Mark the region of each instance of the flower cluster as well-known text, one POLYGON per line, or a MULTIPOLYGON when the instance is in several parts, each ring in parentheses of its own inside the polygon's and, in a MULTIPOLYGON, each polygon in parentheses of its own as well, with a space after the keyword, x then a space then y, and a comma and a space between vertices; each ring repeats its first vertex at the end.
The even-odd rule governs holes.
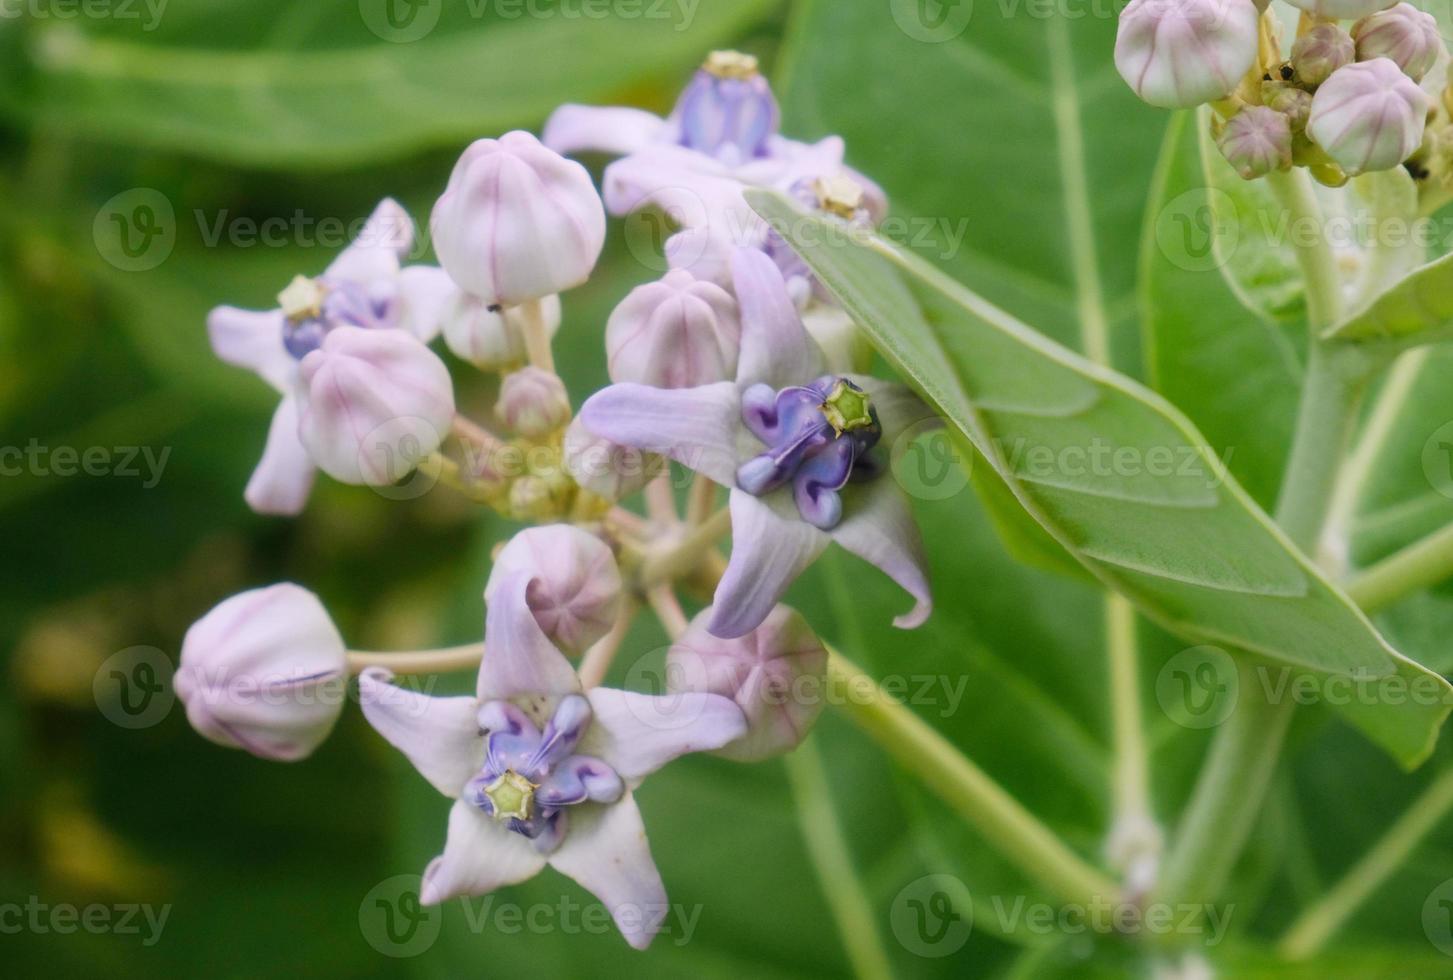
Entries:
POLYGON ((753 57, 712 53, 666 120, 631 109, 560 108, 540 139, 522 131, 476 142, 464 152, 434 209, 430 226, 440 266, 403 266, 415 229, 400 205, 385 200, 355 243, 320 276, 294 278, 268 313, 219 307, 208 322, 217 355, 259 373, 282 397, 245 500, 260 513, 298 514, 319 469, 342 482, 388 488, 416 469, 527 526, 498 549, 484 587, 484 644, 400 654, 350 653, 318 597, 291 583, 230 597, 188 632, 176 684, 193 726, 211 740, 277 761, 308 757, 337 722, 353 674, 367 721, 452 802, 444 850, 422 875, 425 903, 487 892, 554 867, 598 895, 631 945, 644 948, 657 930, 666 899, 632 792, 644 778, 683 753, 712 752, 747 763, 793 750, 810 731, 823 704, 790 697, 825 680, 829 654, 804 618, 780 602, 791 584, 833 541, 879 568, 914 600, 897 625, 916 628, 932 610, 921 540, 906 497, 887 473, 885 450, 928 411, 908 388, 867 374, 859 330, 814 279, 807 265, 745 203, 744 187, 771 187, 828 220, 868 228, 885 216, 887 201, 874 183, 846 167, 841 138, 806 144, 781 136, 777 104, 753 57), (552 340, 564 321, 562 295, 589 279, 605 244, 607 217, 661 207, 680 225, 665 249, 671 270, 625 295, 602 331, 611 385, 585 398, 578 415, 554 364, 552 340), (664 696, 602 686, 640 608, 653 608, 672 637, 664 696), (485 422, 459 413, 448 362, 429 346, 438 336, 456 360, 499 377, 492 417, 485 422), (474 697, 431 697, 411 691, 401 676, 478 668, 474 697), (589 170, 561 153, 586 150, 614 153, 598 192, 589 170), (696 473, 682 509, 668 475, 672 463, 696 473), (681 596, 703 607, 691 620, 681 596))
MULTIPOLYGON (((1264 0, 1132 0, 1122 12, 1114 59, 1124 79, 1141 98, 1156 106, 1182 108, 1210 104, 1216 109, 1215 132, 1220 152, 1244 179, 1304 165, 1322 183, 1338 187, 1354 175, 1407 165, 1415 177, 1427 175, 1423 159, 1438 152, 1428 134, 1429 113, 1439 102, 1420 83, 1441 85, 1447 50, 1434 17, 1404 1, 1393 5, 1384 0, 1290 0, 1302 13, 1288 49, 1276 11, 1264 0)), ((1432 129, 1440 133, 1448 120, 1442 118, 1432 129)))

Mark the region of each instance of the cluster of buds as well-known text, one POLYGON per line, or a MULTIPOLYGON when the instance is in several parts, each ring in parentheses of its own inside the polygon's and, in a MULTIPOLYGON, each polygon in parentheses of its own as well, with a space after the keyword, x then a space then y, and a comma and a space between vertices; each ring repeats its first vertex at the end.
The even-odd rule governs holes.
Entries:
POLYGON ((915 600, 897 625, 917 627, 932 609, 921 543, 906 497, 887 472, 882 449, 928 413, 908 389, 865 375, 859 333, 785 241, 755 220, 741 192, 750 185, 775 187, 826 220, 871 227, 887 210, 881 190, 844 167, 839 137, 807 145, 780 136, 777 104, 753 57, 720 51, 707 58, 668 121, 634 110, 567 107, 551 119, 546 144, 520 131, 468 147, 432 213, 438 266, 400 266, 413 241, 413 221, 387 200, 358 241, 319 278, 297 277, 264 314, 220 307, 208 322, 218 355, 260 373, 282 397, 247 501, 264 513, 297 513, 319 468, 340 481, 386 487, 419 468, 529 527, 498 548, 486 581, 484 646, 393 654, 350 653, 319 598, 294 584, 254 590, 223 601, 188 632, 175 683, 194 727, 210 740, 273 760, 308 757, 337 723, 351 673, 368 722, 452 802, 443 852, 423 872, 424 902, 488 892, 553 866, 602 898, 629 943, 644 949, 660 924, 638 913, 666 903, 632 792, 646 776, 681 754, 704 751, 751 763, 792 751, 811 730, 824 704, 829 655, 804 618, 780 602, 793 580, 833 542, 879 567, 915 600), (563 317, 560 294, 587 281, 605 244, 606 204, 624 214, 674 184, 711 203, 702 221, 673 238, 671 272, 630 291, 602 332, 611 386, 586 399, 577 418, 550 345, 563 317), (664 698, 602 686, 639 609, 653 608, 672 637, 664 698), (489 425, 459 413, 448 364, 428 346, 439 335, 453 355, 499 380, 489 425), (439 672, 478 667, 475 697, 429 698, 394 683, 395 672, 439 672), (585 168, 557 153, 591 143, 627 154, 606 171, 604 199, 585 168), (668 458, 696 473, 683 514, 665 472, 668 458), (690 619, 678 591, 703 608, 690 619), (639 512, 626 501, 645 489, 639 512), (730 559, 716 549, 730 535, 730 559))
POLYGON ((1216 111, 1214 131, 1221 153, 1244 179, 1304 165, 1321 182, 1338 187, 1352 176, 1407 164, 1422 148, 1432 100, 1420 85, 1446 50, 1433 16, 1405 2, 1390 4, 1385 0, 1291 0, 1302 12, 1297 33, 1287 51, 1275 10, 1254 0, 1133 0, 1122 12, 1115 61, 1126 82, 1145 100, 1157 106, 1187 108, 1210 103, 1216 111))

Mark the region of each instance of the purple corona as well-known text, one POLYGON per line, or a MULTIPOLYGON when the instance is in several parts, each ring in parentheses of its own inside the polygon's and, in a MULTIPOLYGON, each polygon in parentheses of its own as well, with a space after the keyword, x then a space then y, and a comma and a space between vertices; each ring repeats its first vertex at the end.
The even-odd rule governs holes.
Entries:
POLYGON ((770 155, 770 139, 777 134, 780 115, 778 107, 767 80, 759 73, 757 58, 734 51, 718 51, 712 53, 682 95, 677 108, 680 144, 733 166, 770 155))

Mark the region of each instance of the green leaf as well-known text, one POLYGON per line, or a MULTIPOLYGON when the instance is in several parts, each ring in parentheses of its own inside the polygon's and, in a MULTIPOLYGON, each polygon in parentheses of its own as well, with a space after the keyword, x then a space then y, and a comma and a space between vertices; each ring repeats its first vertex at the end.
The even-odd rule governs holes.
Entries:
POLYGON ((738 0, 729 4, 642 3, 638 18, 585 16, 581 5, 539 6, 542 15, 526 16, 523 5, 466 4, 417 3, 410 23, 397 27, 382 18, 393 0, 317 0, 301 6, 280 0, 228 0, 197 18, 181 16, 165 30, 98 30, 74 20, 43 19, 26 23, 30 70, 0 95, 0 105, 11 116, 45 124, 50 131, 169 149, 269 168, 334 167, 395 156, 428 146, 451 144, 538 122, 563 101, 616 101, 625 90, 664 75, 676 80, 707 51, 737 34, 775 7, 778 0, 738 0), (239 21, 246 48, 226 34, 232 21, 239 21), (570 51, 567 71, 559 55, 570 51))
POLYGON ((1449 339, 1453 320, 1453 256, 1445 256, 1418 269, 1373 297, 1368 303, 1341 323, 1324 332, 1323 338, 1361 343, 1388 342, 1394 349, 1449 339))
MULTIPOLYGON (((896 367, 991 461, 1028 511, 1107 585, 1129 596, 1149 617, 1194 642, 1222 644, 1310 672, 1434 686, 1441 695, 1453 691, 1445 681, 1390 648, 1355 607, 1296 550, 1227 473, 1188 420, 1156 394, 1053 343, 928 265, 876 237, 866 246, 847 239, 841 226, 799 212, 776 194, 750 192, 752 205, 785 236, 896 367), (906 273, 911 289, 893 273, 893 264, 906 273), (1178 461, 1167 471, 1165 453, 1178 461)), ((1339 710, 1407 766, 1426 759, 1449 707, 1378 696, 1339 710)))

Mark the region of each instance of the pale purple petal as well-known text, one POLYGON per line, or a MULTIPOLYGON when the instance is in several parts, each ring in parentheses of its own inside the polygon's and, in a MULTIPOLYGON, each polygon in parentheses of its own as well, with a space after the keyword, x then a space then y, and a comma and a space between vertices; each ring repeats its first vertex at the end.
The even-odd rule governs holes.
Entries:
POLYGON ((557 153, 568 155, 584 152, 600 152, 618 156, 633 153, 668 136, 668 124, 662 118, 643 110, 625 107, 594 107, 575 104, 564 104, 551 115, 544 128, 542 142, 557 153))
POLYGON ((443 854, 433 860, 424 872, 420 898, 424 905, 436 905, 455 897, 484 895, 499 888, 529 879, 542 870, 546 863, 528 838, 510 831, 475 807, 462 801, 456 801, 451 808, 446 844, 443 854))
POLYGON ((553 768, 541 783, 535 794, 535 802, 542 806, 562 806, 578 804, 588 800, 600 803, 613 803, 619 800, 625 790, 621 776, 603 760, 582 755, 575 755, 567 758, 553 768))
POLYGON ((502 579, 491 593, 486 620, 485 653, 478 678, 477 697, 482 702, 529 696, 559 696, 580 692, 579 679, 564 656, 543 633, 528 605, 526 595, 532 576, 527 572, 519 572, 502 579))
POLYGON ((893 624, 904 629, 913 629, 922 624, 932 612, 932 594, 929 586, 921 536, 906 497, 891 477, 884 475, 865 485, 848 487, 843 493, 847 518, 831 533, 833 539, 846 549, 880 568, 915 598, 916 603, 911 611, 896 618, 893 624))
POLYGON ((732 700, 713 694, 688 692, 659 696, 597 687, 587 693, 596 718, 582 743, 582 751, 598 756, 632 785, 672 760, 688 753, 715 750, 741 737, 747 729, 743 713, 732 700))
POLYGON ((635 384, 614 384, 591 397, 581 409, 582 424, 595 436, 620 445, 665 455, 729 488, 734 483, 738 457, 737 443, 742 426, 737 386, 729 381, 687 389, 661 389, 635 384))
POLYGON ((288 352, 283 344, 284 316, 281 310, 251 311, 222 305, 212 310, 208 317, 207 326, 212 347, 218 358, 226 363, 254 371, 275 388, 285 391, 296 374, 297 362, 288 352))
POLYGON ((608 211, 620 217, 646 207, 660 208, 679 228, 711 227, 717 232, 727 235, 753 235, 762 222, 742 195, 743 184, 734 178, 729 169, 707 156, 675 146, 654 146, 611 163, 605 170, 602 182, 602 196, 608 211))
POLYGON ((763 252, 753 249, 738 249, 732 259, 734 285, 741 313, 742 333, 737 383, 744 387, 762 382, 779 388, 809 383, 822 373, 824 364, 821 352, 804 327, 779 267, 763 252))
POLYGON ((401 302, 400 325, 423 342, 429 343, 441 332, 445 316, 460 297, 459 289, 440 267, 419 265, 404 268, 397 279, 401 302))
POLYGON ((709 631, 718 637, 733 638, 745 635, 760 625, 794 579, 821 555, 832 539, 827 534, 799 519, 789 492, 778 491, 761 500, 735 488, 730 495, 733 540, 731 557, 725 574, 715 594, 709 631))
POLYGON ((264 454, 249 480, 244 495, 246 501, 256 513, 283 516, 295 516, 304 509, 316 478, 316 465, 303 446, 298 433, 298 415, 296 399, 290 394, 280 402, 271 422, 264 454))
POLYGON ((381 668, 369 668, 359 676, 359 693, 362 710, 369 723, 383 738, 409 758, 421 775, 446 796, 454 799, 483 763, 484 743, 476 718, 478 703, 473 697, 432 697, 391 684, 393 674, 381 668))
POLYGON ((549 857, 549 864, 591 892, 610 910, 622 935, 633 948, 646 949, 657 933, 667 911, 667 898, 663 883, 652 858, 642 818, 631 793, 627 792, 618 803, 601 806, 582 806, 570 811, 570 828, 561 846, 549 857))
POLYGON ((415 231, 412 219, 401 205, 392 199, 385 199, 377 207, 355 240, 328 268, 325 274, 327 278, 365 283, 378 279, 395 277, 400 271, 400 261, 412 248, 415 231))

